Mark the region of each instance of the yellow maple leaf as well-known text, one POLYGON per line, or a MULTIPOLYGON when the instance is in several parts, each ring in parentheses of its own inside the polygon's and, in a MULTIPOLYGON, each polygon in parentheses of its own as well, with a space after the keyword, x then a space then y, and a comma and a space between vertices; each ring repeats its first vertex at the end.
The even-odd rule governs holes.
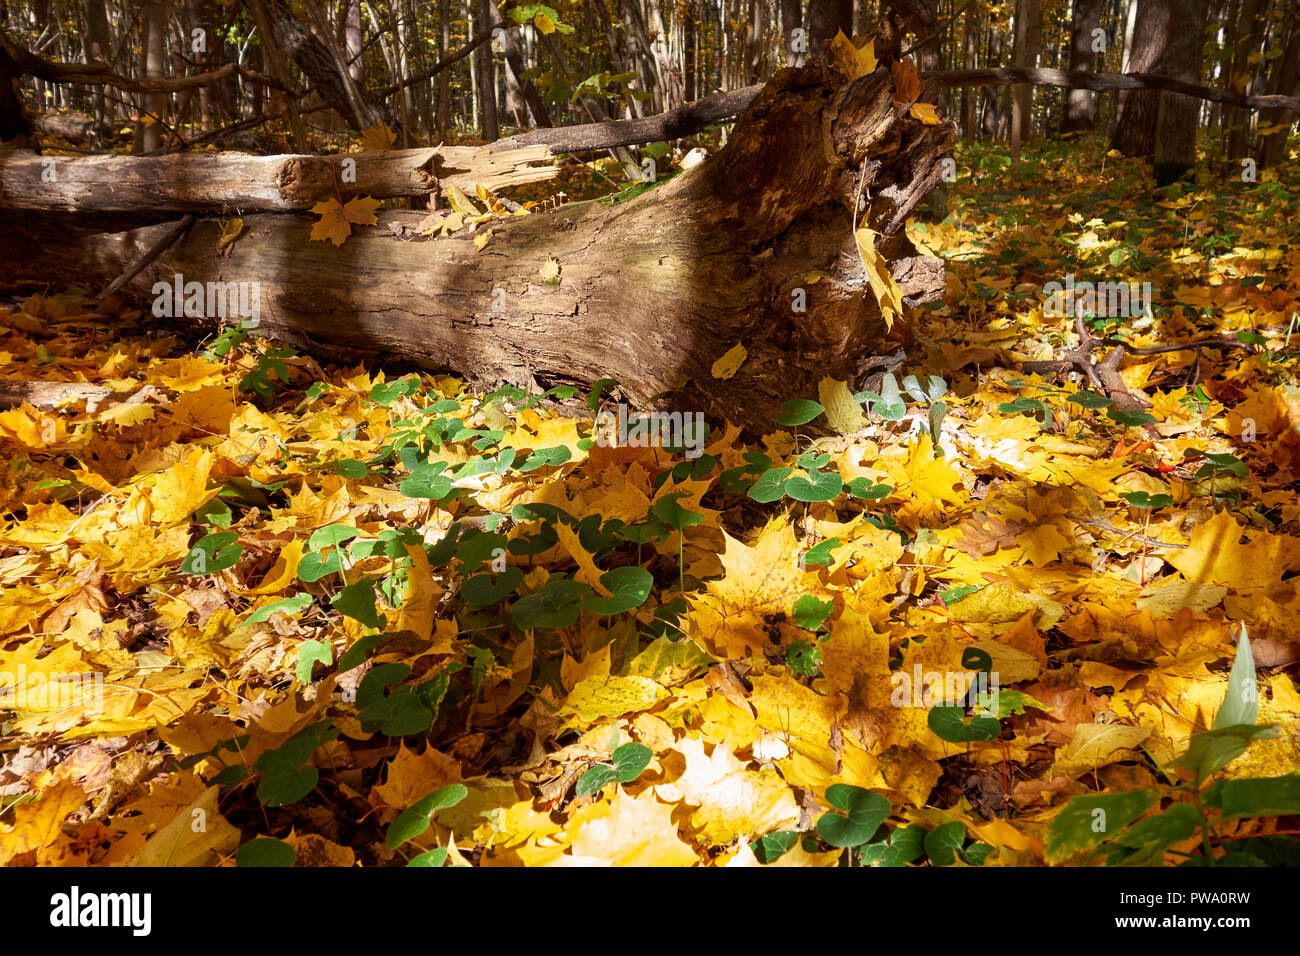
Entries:
POLYGON ((352 233, 351 224, 366 225, 374 225, 378 222, 375 212, 381 201, 368 197, 359 197, 348 201, 345 205, 340 205, 337 199, 326 200, 313 206, 311 212, 322 218, 312 226, 310 240, 330 240, 337 246, 341 246, 352 233))
POLYGON ((395 141, 395 133, 387 124, 381 121, 376 127, 367 128, 362 130, 363 149, 367 151, 377 151, 390 149, 395 141))
POLYGON ((1225 510, 1197 527, 1188 548, 1170 556, 1167 560, 1182 573, 1187 581, 1199 584, 1219 584, 1236 590, 1265 587, 1282 576, 1284 572, 1300 567, 1300 543, 1292 537, 1245 529, 1225 510), (1243 534, 1247 537, 1246 543, 1240 543, 1243 534))
POLYGON ((933 104, 917 102, 911 105, 910 114, 915 118, 919 120, 926 125, 939 125, 941 121, 933 104))
POLYGON ((1057 528, 1049 524, 1041 524, 1017 536, 1017 540, 1030 564, 1036 567, 1042 567, 1058 559, 1062 550, 1070 547, 1070 542, 1057 528))
POLYGON ((857 247, 872 290, 876 297, 888 329, 892 329, 893 316, 903 314, 902 292, 889 270, 888 265, 875 248, 876 233, 868 227, 863 226, 856 231, 857 247))
POLYGON ((573 857, 585 861, 604 861, 617 866, 689 866, 699 862, 696 853, 680 839, 678 827, 673 818, 674 807, 660 802, 649 788, 634 799, 620 789, 614 796, 606 811, 603 806, 587 815, 575 815, 576 827, 570 827, 575 835, 571 846, 573 857))
POLYGON ((852 80, 868 75, 875 71, 877 64, 873 43, 870 39, 860 48, 855 48, 851 40, 840 30, 834 38, 828 43, 833 56, 833 65, 840 72, 852 80))
POLYGON ((865 426, 867 421, 860 404, 852 400, 852 394, 845 382, 826 377, 818 383, 819 402, 825 407, 825 414, 828 422, 835 431, 841 434, 853 434, 865 426))

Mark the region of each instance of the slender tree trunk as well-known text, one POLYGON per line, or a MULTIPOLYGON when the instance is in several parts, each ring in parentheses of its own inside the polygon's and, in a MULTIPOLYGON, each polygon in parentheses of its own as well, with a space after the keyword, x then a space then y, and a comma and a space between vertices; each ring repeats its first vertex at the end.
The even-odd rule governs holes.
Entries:
MULTIPOLYGON (((437 139, 440 144, 447 141, 450 119, 450 69, 444 69, 438 76, 438 113, 437 124, 438 132, 437 139)), ((450 38, 450 0, 438 0, 439 29, 438 48, 439 61, 444 61, 449 54, 450 38)))
MULTIPOLYGON (((141 57, 141 74, 146 77, 163 77, 165 73, 165 52, 164 48, 167 12, 165 0, 144 0, 141 16, 145 34, 141 57)), ((138 131, 136 152, 145 153, 159 150, 162 145, 162 124, 166 119, 166 93, 150 93, 141 96, 142 121, 138 131)))
POLYGON ((829 60, 830 54, 827 44, 841 31, 847 36, 853 36, 853 0, 809 0, 807 18, 809 55, 829 60))
MULTIPOLYGON (((519 29, 505 30, 502 51, 506 64, 508 81, 513 83, 523 104, 531 116, 532 125, 539 127, 551 127, 552 123, 548 111, 539 91, 533 81, 523 76, 527 68, 527 63, 519 29)), ((489 9, 494 25, 505 26, 504 17, 493 4, 489 9)), ((521 113, 519 125, 528 125, 528 117, 521 113)))
MULTIPOLYGON (((474 56, 477 75, 477 87, 481 120, 480 130, 483 139, 491 143, 500 137, 491 44, 485 43, 475 51, 474 56)), ((477 0, 477 14, 475 20, 480 29, 491 23, 491 14, 492 0, 477 0)))
MULTIPOLYGON (((1093 31, 1099 29, 1103 0, 1074 0, 1072 11, 1068 70, 1094 71, 1096 66, 1093 31)), ((1096 121, 1095 93, 1085 90, 1067 90, 1064 97, 1061 132, 1066 133, 1094 129, 1096 121)))
MULTIPOLYGON (((85 44, 85 54, 87 62, 98 59, 107 62, 111 52, 111 40, 106 8, 107 0, 83 0, 83 10, 86 23, 85 44)), ((99 86, 94 88, 92 96, 92 107, 97 132, 101 135, 106 131, 108 124, 107 103, 104 88, 99 86)))
POLYGON ((804 58, 804 54, 791 48, 794 39, 793 30, 803 28, 801 5, 801 0, 780 0, 782 38, 786 61, 789 65, 796 66, 802 65, 804 58))
MULTIPOLYGON (((1136 9, 1132 22, 1132 38, 1125 51, 1125 72, 1153 72, 1159 63, 1172 32, 1171 0, 1132 0, 1136 9)), ((1118 102, 1119 115, 1110 146, 1129 156, 1153 156, 1155 151, 1155 132, 1158 115, 1160 94, 1157 90, 1120 91, 1118 102)))
MULTIPOLYGON (((1260 0, 1243 0, 1233 35, 1237 38, 1230 69, 1227 87, 1232 91, 1245 94, 1252 92, 1255 64, 1250 61, 1251 55, 1257 53, 1263 36, 1263 5, 1260 0)), ((1227 154, 1229 159, 1235 163, 1247 154, 1247 127, 1254 115, 1236 109, 1224 111, 1231 123, 1227 143, 1227 154)))
POLYGON ((343 44, 351 78, 359 85, 364 85, 364 65, 362 55, 362 24, 360 0, 344 0, 343 33, 343 44))
MULTIPOLYGON (((1037 64, 1038 50, 1041 38, 1041 18, 1038 0, 1018 0, 1016 10, 1016 41, 1013 64, 1023 68, 1035 68, 1037 64)), ((1013 170, 1019 166, 1022 143, 1030 139, 1032 123, 1033 87, 1028 85, 1017 86, 1013 92, 1011 131, 1011 160, 1013 170)))
MULTIPOLYGON (((1202 101, 1161 91, 1158 95, 1158 111, 1153 158, 1156 182, 1160 185, 1168 185, 1182 176, 1196 163, 1196 134, 1202 101)), ((1171 7, 1174 22, 1180 26, 1169 38, 1159 65, 1158 72, 1173 79, 1194 84, 1200 83, 1203 40, 1210 0, 1173 0, 1171 7)))
MULTIPOLYGON (((968 0, 964 9, 963 40, 964 67, 969 70, 977 68, 977 54, 979 34, 978 21, 978 9, 974 0, 968 0)), ((961 93, 963 124, 963 139, 968 144, 974 142, 976 134, 976 119, 979 91, 965 86, 961 93)))
MULTIPOLYGON (((1283 55, 1277 67, 1271 92, 1287 95, 1300 95, 1300 5, 1293 5, 1286 15, 1282 35, 1286 43, 1283 55)), ((1281 110, 1265 111, 1261 119, 1262 123, 1279 128, 1262 139, 1259 166, 1264 167, 1277 166, 1285 156, 1288 135, 1294 117, 1281 110)))

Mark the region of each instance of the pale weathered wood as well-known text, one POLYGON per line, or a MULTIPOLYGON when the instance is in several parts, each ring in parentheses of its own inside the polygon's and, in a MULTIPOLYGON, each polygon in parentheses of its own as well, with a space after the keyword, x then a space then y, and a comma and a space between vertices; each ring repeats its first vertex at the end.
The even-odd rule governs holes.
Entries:
POLYGON ((551 151, 541 145, 497 153, 481 147, 449 147, 377 151, 327 156, 288 155, 260 156, 233 152, 130 157, 108 155, 83 157, 41 156, 25 151, 11 151, 0 158, 0 208, 79 212, 129 213, 134 212, 299 211, 329 198, 363 196, 382 198, 426 196, 450 182, 471 196, 477 183, 494 190, 555 177, 551 151))

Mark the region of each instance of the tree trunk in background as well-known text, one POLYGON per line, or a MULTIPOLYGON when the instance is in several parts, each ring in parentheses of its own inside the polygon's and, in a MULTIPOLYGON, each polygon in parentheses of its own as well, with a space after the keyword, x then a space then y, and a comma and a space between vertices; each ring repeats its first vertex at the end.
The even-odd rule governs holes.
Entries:
MULTIPOLYGON (((844 87, 827 67, 782 72, 759 93, 718 155, 624 204, 572 203, 550 213, 497 218, 478 229, 493 232, 482 254, 464 233, 444 239, 414 240, 395 235, 423 218, 419 211, 382 210, 378 226, 358 227, 342 246, 309 241, 311 217, 289 214, 248 214, 244 233, 223 258, 215 252, 221 219, 203 219, 128 283, 129 290, 152 301, 156 282, 258 282, 261 332, 324 354, 340 347, 451 368, 476 381, 549 387, 615 376, 632 402, 704 413, 767 431, 788 398, 818 395, 817 384, 826 375, 861 386, 870 356, 880 353, 886 326, 847 223, 859 185, 873 197, 866 223, 883 236, 876 246, 909 305, 936 300, 944 290, 942 262, 918 254, 901 226, 937 179, 956 132, 950 124, 928 126, 894 109, 890 71, 884 66, 844 87), (717 379, 709 369, 737 342, 743 342, 749 355, 732 380, 717 379), (546 264, 560 268, 557 281, 543 278, 546 264), (812 287, 804 277, 816 270, 824 276, 812 287)), ((84 217, 51 244, 48 224, 28 212, 0 221, 0 259, 14 263, 20 279, 113 278, 173 226, 167 223, 109 235, 89 232, 84 217)))
MULTIPOLYGON (((477 89, 480 108, 480 135, 488 143, 500 138, 491 43, 484 43, 474 53, 477 89)), ((492 24, 491 9, 493 5, 492 0, 477 0, 475 23, 479 31, 492 24)))
POLYGON ((810 57, 815 57, 830 61, 830 55, 827 43, 842 30, 846 36, 851 37, 853 32, 853 7, 852 0, 809 0, 806 18, 808 33, 808 52, 810 57))
MULTIPOLYGON (((983 105, 981 125, 984 139, 995 140, 1001 138, 1006 132, 1008 115, 1009 90, 1000 90, 996 88, 983 88, 983 105)), ((997 23, 990 23, 989 29, 987 67, 1003 67, 1005 33, 997 23)))
POLYGON ((801 0, 780 0, 781 24, 783 50, 788 64, 794 66, 803 65, 805 55, 801 52, 792 51, 793 30, 803 27, 801 4, 801 0))
MULTIPOLYGON (((1155 134, 1160 96, 1157 90, 1120 91, 1118 102, 1118 118, 1110 146, 1129 156, 1153 157, 1155 149, 1155 134)), ((1171 16, 1171 0, 1134 0, 1137 10, 1133 23, 1131 46, 1125 50, 1125 72, 1153 72, 1160 61, 1172 31, 1171 16)))
MULTIPOLYGON (((262 34, 264 48, 268 38, 272 40, 273 51, 268 51, 268 65, 278 80, 288 83, 281 56, 292 59, 308 82, 322 97, 356 131, 376 125, 385 112, 353 83, 346 70, 340 70, 343 54, 337 55, 292 12, 286 0, 242 0, 262 34)), ((315 8, 308 6, 309 14, 315 8)))
MULTIPOLYGON (((145 35, 141 58, 141 75, 148 77, 163 77, 165 73, 165 58, 164 47, 167 13, 165 0, 144 0, 141 13, 141 20, 145 30, 145 35)), ((136 153, 145 153, 159 150, 162 145, 162 123, 165 119, 166 93, 143 94, 141 98, 142 116, 136 139, 136 153)))
MULTIPOLYGON (((974 0, 968 0, 963 14, 963 42, 964 68, 970 70, 976 69, 979 33, 978 9, 974 0)), ((979 93, 978 89, 963 87, 961 94, 961 106, 963 121, 963 140, 968 144, 973 142, 976 134, 977 108, 979 93)))
MULTIPOLYGON (((1023 68, 1036 68, 1041 37, 1041 19, 1039 0, 1017 0, 1016 13, 1016 33, 1013 65, 1023 68)), ((1021 145, 1030 139, 1032 125, 1033 86, 1022 85, 1014 88, 1012 96, 1011 145, 1011 165, 1013 169, 1019 167, 1021 145)))
MULTIPOLYGON (((111 42, 109 26, 105 7, 107 0, 83 0, 83 11, 86 23, 86 32, 83 40, 87 63, 97 59, 107 62, 111 51, 111 42)), ((96 131, 101 136, 108 124, 107 102, 104 87, 94 87, 92 95, 92 105, 96 131)), ((209 37, 209 49, 215 43, 221 42, 215 37, 209 37)))
POLYGON ((345 0, 345 11, 343 19, 343 43, 349 72, 353 80, 360 86, 364 81, 364 69, 362 55, 362 25, 360 0, 345 0))
POLYGON ((9 61, 6 55, 0 54, 0 142, 12 140, 24 141, 32 132, 31 122, 18 91, 18 68, 9 61))
MULTIPOLYGON (((1300 95, 1300 5, 1292 5, 1285 18, 1282 37, 1288 37, 1283 56, 1277 66, 1271 92, 1289 95, 1300 95)), ((1263 113, 1260 123, 1282 126, 1279 130, 1264 137, 1260 147, 1259 167, 1277 166, 1285 157, 1288 134, 1295 117, 1283 110, 1270 110, 1263 113)))
MULTIPOLYGON (((1156 182, 1162 187, 1182 177, 1195 163, 1196 134, 1202 101, 1161 91, 1158 95, 1158 110, 1153 157, 1156 182)), ((1200 83, 1203 40, 1208 16, 1209 0, 1171 0, 1172 22, 1179 26, 1171 34, 1156 72, 1174 79, 1193 84, 1200 83)))
MULTIPOLYGON (((1253 91, 1253 77, 1257 66, 1250 61, 1250 56, 1258 51, 1263 34, 1263 5, 1260 0, 1243 0, 1234 31, 1229 32, 1229 37, 1235 36, 1237 41, 1234 50, 1229 73, 1227 86, 1232 91, 1245 94, 1253 91)), ((1236 163, 1247 154, 1247 127, 1254 116, 1238 109, 1224 109, 1230 125, 1227 143, 1227 154, 1230 161, 1236 163)))
POLYGON ((696 33, 697 27, 695 5, 689 0, 678 0, 676 8, 676 16, 681 25, 683 84, 685 102, 692 103, 698 98, 696 82, 697 54, 696 33))
MULTIPOLYGON (((520 79, 528 67, 520 37, 520 31, 516 29, 509 29, 505 31, 503 43, 503 55, 506 62, 508 76, 516 85, 519 94, 531 117, 532 125, 538 127, 551 127, 552 123, 547 109, 538 89, 531 79, 520 79)), ((505 19, 495 5, 490 5, 489 11, 494 25, 505 26, 505 19)), ((528 120, 526 116, 521 125, 528 125, 528 120)))
MULTIPOLYGON (((1093 49, 1093 30, 1099 28, 1103 4, 1103 0, 1074 0, 1071 21, 1071 38, 1068 65, 1069 70, 1094 71, 1096 64, 1095 53, 1093 49)), ((1095 129, 1096 118, 1095 93, 1085 90, 1066 90, 1065 94, 1061 128, 1062 134, 1095 129)))
MULTIPOLYGON (((442 143, 447 142, 450 120, 450 88, 449 84, 450 70, 445 68, 438 76, 438 127, 437 142, 442 143)), ((438 0, 439 29, 438 50, 439 61, 445 61, 449 53, 450 37, 450 7, 449 0, 438 0)))

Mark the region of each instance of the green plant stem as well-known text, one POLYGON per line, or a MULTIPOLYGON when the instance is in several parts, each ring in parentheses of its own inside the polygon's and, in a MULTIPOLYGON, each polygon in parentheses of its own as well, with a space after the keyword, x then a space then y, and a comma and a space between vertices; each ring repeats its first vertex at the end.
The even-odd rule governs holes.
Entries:
POLYGON ((1210 834, 1210 826, 1198 791, 1192 791, 1192 801, 1198 817, 1198 824, 1201 828, 1203 851, 1207 861, 1207 865, 1212 867, 1216 866, 1210 834))

